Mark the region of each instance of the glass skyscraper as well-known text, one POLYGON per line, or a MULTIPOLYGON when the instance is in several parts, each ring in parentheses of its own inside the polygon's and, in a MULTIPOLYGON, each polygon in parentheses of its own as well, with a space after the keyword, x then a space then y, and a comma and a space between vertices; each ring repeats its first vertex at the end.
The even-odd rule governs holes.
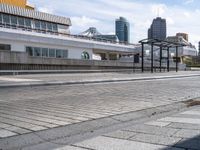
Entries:
POLYGON ((154 39, 165 40, 167 35, 166 36, 167 32, 166 20, 159 17, 155 18, 157 19, 154 19, 152 24, 151 25, 151 26, 148 31, 148 38, 150 39, 154 39))
POLYGON ((115 23, 116 27, 116 34, 120 42, 122 42, 129 43, 130 39, 130 25, 128 21, 125 19, 127 18, 121 17, 118 19, 117 18, 115 23))

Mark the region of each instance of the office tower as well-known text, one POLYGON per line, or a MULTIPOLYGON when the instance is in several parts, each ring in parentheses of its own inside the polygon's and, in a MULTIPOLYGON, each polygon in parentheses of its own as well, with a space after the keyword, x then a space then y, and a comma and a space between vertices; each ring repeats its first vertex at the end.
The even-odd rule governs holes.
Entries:
POLYGON ((116 34, 120 42, 122 42, 129 43, 130 37, 130 25, 128 21, 123 17, 118 18, 120 19, 116 19, 115 26, 116 24, 116 34))
POLYGON ((165 40, 166 38, 167 28, 166 24, 166 20, 159 17, 155 18, 157 19, 154 19, 151 25, 151 26, 148 31, 148 38, 151 39, 165 40))

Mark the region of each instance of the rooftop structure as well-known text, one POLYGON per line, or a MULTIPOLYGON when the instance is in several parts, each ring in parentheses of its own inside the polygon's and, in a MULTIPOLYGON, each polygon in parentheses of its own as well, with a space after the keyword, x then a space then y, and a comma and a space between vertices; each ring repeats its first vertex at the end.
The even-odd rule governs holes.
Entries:
POLYGON ((90 28, 83 32, 78 35, 80 35, 89 37, 93 37, 98 35, 102 35, 101 34, 95 27, 90 27, 90 28))
POLYGON ((71 21, 69 18, 63 17, 58 16, 45 13, 33 10, 26 9, 19 7, 9 5, 5 4, 0 4, 0 26, 6 28, 10 28, 19 30, 23 30, 31 32, 35 32, 51 34, 68 34, 70 33, 69 28, 71 25, 71 21))
POLYGON ((186 33, 177 33, 176 36, 180 37, 180 36, 184 38, 185 41, 186 39, 187 43, 189 41, 188 34, 186 33))
POLYGON ((83 36, 87 37, 85 38, 89 37, 92 38, 96 40, 103 41, 103 40, 106 41, 117 42, 119 41, 117 36, 115 35, 106 35, 102 34, 94 27, 90 27, 90 28, 83 32, 78 35, 83 36))

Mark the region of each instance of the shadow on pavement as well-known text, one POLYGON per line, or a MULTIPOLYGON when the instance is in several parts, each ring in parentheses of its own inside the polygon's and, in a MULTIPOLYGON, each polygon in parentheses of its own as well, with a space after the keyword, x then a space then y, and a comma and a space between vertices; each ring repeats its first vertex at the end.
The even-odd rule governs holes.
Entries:
POLYGON ((161 149, 164 150, 180 150, 178 149, 183 150, 200 150, 200 135, 198 136, 197 136, 193 138, 188 139, 184 139, 180 141, 174 145, 170 148, 161 149))

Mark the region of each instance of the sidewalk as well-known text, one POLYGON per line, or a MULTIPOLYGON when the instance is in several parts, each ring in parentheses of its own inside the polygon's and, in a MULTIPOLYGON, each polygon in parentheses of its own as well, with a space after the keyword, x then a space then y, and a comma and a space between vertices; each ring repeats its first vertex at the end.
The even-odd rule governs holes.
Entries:
POLYGON ((84 150, 88 149, 97 150, 189 150, 200 150, 200 106, 198 106, 186 111, 169 116, 142 124, 130 126, 130 127, 100 136, 85 141, 61 148, 61 149, 72 150, 84 150))
POLYGON ((194 71, 196 72, 188 71, 180 71, 182 72, 177 72, 153 73, 154 74, 148 73, 139 74, 129 73, 79 73, 73 74, 75 73, 61 74, 44 74, 26 75, 6 76, 0 76, 0 88, 13 87, 20 87, 39 86, 62 85, 63 85, 84 84, 95 83, 99 83, 120 82, 128 81, 149 80, 165 79, 174 78, 180 78, 189 77, 200 76, 200 71, 194 71))
MULTIPOLYGON (((33 83, 39 80, 42 82, 67 81, 93 80, 98 81, 101 79, 112 79, 116 77, 123 79, 131 76, 131 80, 141 80, 133 82, 119 82, 104 84, 81 84, 66 86, 43 86, 12 88, 0 88, 0 149, 33 149, 42 150, 51 149, 68 145, 72 145, 73 150, 76 145, 78 150, 82 147, 78 145, 82 141, 107 133, 120 130, 120 132, 128 127, 148 122, 179 113, 191 106, 199 104, 200 90, 200 77, 198 72, 180 72, 178 73, 138 74, 76 74, 68 74, 52 76, 53 75, 45 75, 37 76, 33 75, 23 76, 1 76, 2 82, 8 82, 17 84, 23 82, 33 83), (194 100, 195 103, 192 102, 187 100, 194 100)), ((162 144, 152 142, 150 146, 153 145, 163 146, 162 144)), ((141 141, 135 140, 136 143, 141 142, 145 144, 150 143, 141 141)), ((199 123, 198 117, 196 119, 194 123, 199 123)), ((169 121, 158 120, 162 123, 169 121)), ((111 138, 107 136, 102 138, 111 138)), ((70 147, 64 148, 70 150, 70 147)), ((193 115, 190 119, 194 119, 193 115)), ((128 144, 133 142, 128 141, 128 144)), ((174 120, 169 122, 175 122, 174 120)))

